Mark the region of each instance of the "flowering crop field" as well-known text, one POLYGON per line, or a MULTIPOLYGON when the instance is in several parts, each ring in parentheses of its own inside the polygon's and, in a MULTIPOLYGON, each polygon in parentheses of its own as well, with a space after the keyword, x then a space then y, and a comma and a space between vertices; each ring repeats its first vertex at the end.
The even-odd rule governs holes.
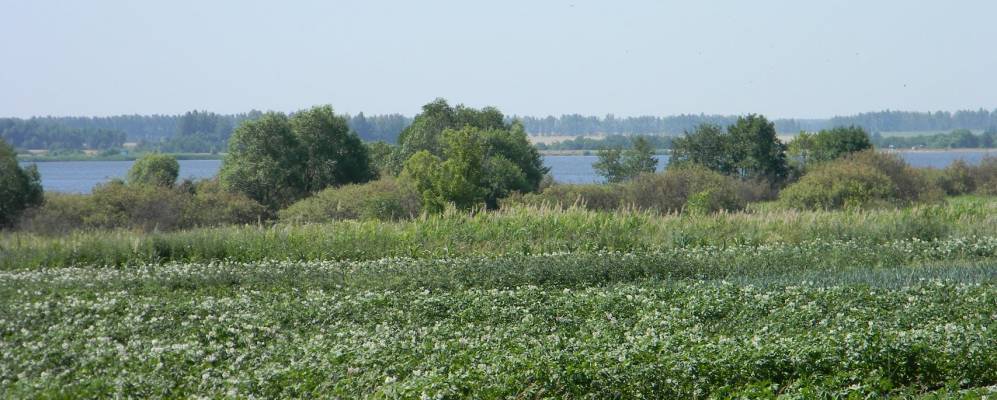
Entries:
POLYGON ((994 200, 966 208, 945 206, 941 220, 926 212, 886 211, 869 214, 826 213, 786 216, 787 222, 771 222, 772 216, 721 215, 693 221, 644 215, 548 214, 531 217, 515 214, 469 217, 482 231, 460 230, 459 219, 311 227, 287 236, 271 236, 271 229, 252 241, 238 241, 237 229, 213 240, 227 243, 226 256, 240 248, 285 258, 192 256, 178 251, 204 233, 191 232, 137 239, 121 247, 110 239, 97 250, 65 246, 69 241, 7 237, 0 241, 0 256, 14 254, 21 263, 5 260, 0 269, 0 398, 744 398, 997 397, 997 233, 992 226, 994 200), (375 233, 386 233, 381 251, 295 252, 322 247, 302 242, 280 247, 270 241, 302 239, 305 233, 345 226, 359 230, 326 234, 336 245, 351 244, 360 250, 375 233), (433 250, 398 256, 388 250, 414 244, 419 231, 433 250), (609 246, 562 246, 588 230, 609 246), (629 229, 649 234, 652 239, 613 239, 629 229), (536 247, 522 248, 545 232, 560 236, 536 247), (74 262, 105 251, 111 263, 74 262), (144 245, 166 250, 158 260, 142 255, 144 245), (736 230, 703 241, 711 228, 736 230), (796 228, 799 219, 812 221, 810 228, 796 228), (792 237, 796 229, 811 229, 810 234, 792 237), (44 259, 44 248, 60 255, 44 259))

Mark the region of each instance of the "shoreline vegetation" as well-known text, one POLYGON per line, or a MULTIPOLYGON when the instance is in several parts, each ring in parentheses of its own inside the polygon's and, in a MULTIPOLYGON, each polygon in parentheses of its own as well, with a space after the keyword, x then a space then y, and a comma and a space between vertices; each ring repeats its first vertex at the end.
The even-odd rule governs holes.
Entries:
MULTIPOLYGON (((67 155, 45 156, 19 154, 16 159, 21 162, 55 162, 78 161, 133 161, 142 157, 145 153, 107 156, 67 155)), ((914 153, 997 153, 997 148, 920 148, 916 149, 877 149, 883 152, 914 153)), ((226 153, 157 153, 173 157, 178 160, 223 160, 226 153)), ((538 150, 542 156, 594 156, 598 155, 598 150, 538 150)), ((670 149, 659 148, 654 151, 656 155, 666 155, 670 154, 670 149)))

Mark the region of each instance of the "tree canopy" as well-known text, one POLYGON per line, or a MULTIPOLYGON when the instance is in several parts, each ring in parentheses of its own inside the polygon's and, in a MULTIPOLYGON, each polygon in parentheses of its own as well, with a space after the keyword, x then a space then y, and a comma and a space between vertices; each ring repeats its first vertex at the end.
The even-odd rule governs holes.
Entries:
POLYGON ((525 192, 536 191, 548 169, 544 167, 538 151, 529 142, 525 131, 519 122, 505 124, 503 115, 497 109, 489 108, 478 110, 462 106, 452 107, 441 99, 426 105, 423 113, 416 117, 413 125, 400 136, 400 143, 394 155, 398 159, 404 158, 402 176, 408 181, 414 183, 422 195, 425 209, 438 212, 447 204, 453 204, 459 208, 466 209, 483 204, 491 208, 497 207, 499 199, 514 191, 525 192))
POLYGON ((376 175, 371 168, 366 147, 347 126, 345 118, 335 115, 330 106, 322 106, 298 112, 291 117, 281 113, 270 112, 256 120, 246 121, 237 128, 230 139, 228 150, 219 174, 221 181, 226 187, 243 193, 272 210, 279 209, 309 194, 331 186, 368 181, 376 175))
POLYGON ((614 183, 630 180, 644 173, 653 173, 656 169, 658 160, 654 158, 654 148, 648 140, 641 136, 632 138, 632 146, 625 150, 619 147, 604 149, 599 152, 599 160, 592 165, 595 171, 609 182, 614 183))
POLYGON ((797 160, 805 166, 813 162, 823 162, 833 160, 850 153, 866 150, 873 147, 868 134, 861 127, 852 126, 848 127, 839 127, 814 133, 800 132, 788 145, 788 154, 797 160))
POLYGON ((734 124, 727 127, 726 131, 715 125, 700 125, 697 129, 683 137, 674 139, 672 143, 672 152, 669 165, 698 164, 726 175, 735 176, 745 179, 762 179, 774 184, 782 182, 787 176, 789 171, 786 159, 785 146, 777 138, 774 125, 763 116, 752 114, 738 118, 734 124))

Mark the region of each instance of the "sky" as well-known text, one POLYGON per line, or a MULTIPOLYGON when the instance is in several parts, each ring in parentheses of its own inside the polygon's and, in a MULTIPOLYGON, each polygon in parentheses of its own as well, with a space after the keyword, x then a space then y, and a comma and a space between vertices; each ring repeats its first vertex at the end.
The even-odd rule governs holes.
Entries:
POLYGON ((816 118, 887 109, 921 111, 997 108, 997 1, 656 1, 514 0, 492 1, 233 1, 106 1, 0 0, 0 116, 68 115, 175 114, 195 109, 232 113, 256 109, 288 112, 320 104, 331 104, 338 112, 413 115, 426 103, 438 97, 475 107, 494 106, 511 115, 670 115, 684 113, 729 114, 760 113, 772 117, 816 118))

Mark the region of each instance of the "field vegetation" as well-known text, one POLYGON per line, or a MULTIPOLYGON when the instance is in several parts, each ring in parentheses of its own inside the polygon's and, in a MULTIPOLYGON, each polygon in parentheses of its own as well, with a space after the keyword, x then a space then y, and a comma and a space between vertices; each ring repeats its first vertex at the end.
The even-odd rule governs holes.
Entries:
POLYGON ((729 126, 702 125, 673 142, 678 150, 665 171, 654 173, 653 145, 638 138, 632 148, 601 151, 600 171, 612 182, 602 185, 567 185, 551 182, 523 127, 492 108, 474 109, 439 100, 427 105, 394 144, 363 145, 344 118, 321 106, 293 114, 267 113, 235 128, 220 179, 177 182, 177 163, 168 156, 150 155, 137 162, 127 178, 99 186, 89 195, 41 195, 37 173, 19 168, 11 150, 0 154, 1 179, 19 184, 1 192, 5 226, 0 241, 0 398, 781 398, 983 397, 997 393, 997 163, 992 157, 975 166, 957 162, 942 170, 918 170, 892 155, 871 151, 867 134, 857 127, 829 129, 784 145, 776 136, 775 124, 758 115, 736 118, 729 126))

